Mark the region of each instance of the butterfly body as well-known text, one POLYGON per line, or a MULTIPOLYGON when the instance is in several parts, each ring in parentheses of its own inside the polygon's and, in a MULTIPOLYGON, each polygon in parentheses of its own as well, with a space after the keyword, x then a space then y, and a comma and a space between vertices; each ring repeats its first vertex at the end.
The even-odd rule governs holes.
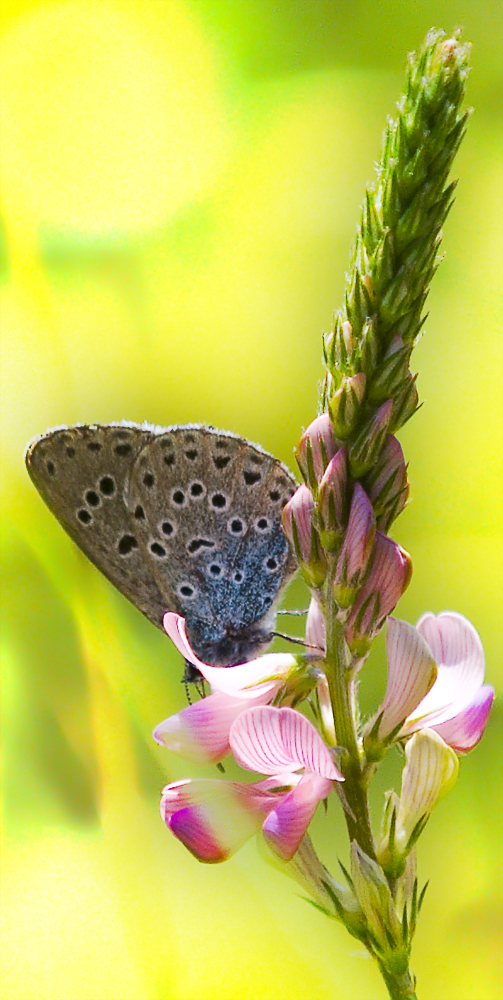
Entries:
POLYGON ((162 427, 124 423, 56 428, 34 440, 27 448, 26 463, 30 476, 45 502, 71 537, 103 574, 159 628, 167 609, 184 615, 190 640, 199 658, 216 666, 228 666, 254 657, 269 644, 275 616, 274 608, 281 591, 297 567, 281 528, 281 511, 297 485, 287 468, 267 452, 235 435, 199 425, 162 427))

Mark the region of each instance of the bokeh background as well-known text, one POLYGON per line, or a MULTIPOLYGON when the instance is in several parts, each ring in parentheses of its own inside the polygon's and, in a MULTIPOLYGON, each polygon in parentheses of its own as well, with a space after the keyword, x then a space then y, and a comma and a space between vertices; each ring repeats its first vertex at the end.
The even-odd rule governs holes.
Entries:
MULTIPOLYGON (((413 622, 424 610, 458 609, 475 623, 486 647, 488 680, 501 689, 502 554, 501 537, 501 351, 497 289, 501 268, 501 164, 499 107, 501 6, 498 1, 305 0, 5 0, 2 6, 3 98, 2 124, 3 530, 4 695, 3 1000, 268 1000, 283 994, 293 1000, 363 1000, 385 996, 376 971, 345 931, 306 904, 295 885, 264 862, 253 841, 225 866, 200 866, 166 831, 157 814, 159 790, 170 779, 215 772, 188 765, 152 743, 152 726, 184 705, 181 659, 168 642, 87 564, 43 505, 23 469, 25 442, 52 425, 127 419, 165 424, 202 420, 254 439, 292 465, 292 446, 316 412, 321 335, 341 301, 347 261, 365 185, 372 177, 384 123, 400 92, 406 52, 419 44, 429 26, 463 26, 474 47, 468 101, 477 108, 457 163, 458 197, 445 231, 445 259, 434 281, 425 336, 415 354, 424 407, 401 433, 413 485, 413 502, 396 524, 395 537, 414 555, 415 575, 397 613, 413 622)), ((432 878, 412 955, 422 1000, 493 1000, 501 996, 500 913, 501 786, 498 700, 481 746, 463 761, 457 787, 435 812, 419 846, 420 879, 432 878)), ((314 822, 314 839, 331 869, 348 850, 336 804, 314 822)), ((386 680, 381 638, 361 679, 363 703, 374 706, 386 680)), ((375 785, 374 809, 399 772, 392 756, 375 785)), ((305 604, 302 586, 294 583, 286 600, 292 607, 305 604)))

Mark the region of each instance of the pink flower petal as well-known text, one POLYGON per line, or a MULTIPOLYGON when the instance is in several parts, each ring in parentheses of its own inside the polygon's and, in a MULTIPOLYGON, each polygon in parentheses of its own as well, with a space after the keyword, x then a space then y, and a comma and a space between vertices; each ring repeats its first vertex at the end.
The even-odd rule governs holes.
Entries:
POLYGON ((376 715, 384 713, 379 729, 379 737, 384 738, 401 722, 405 720, 426 695, 436 677, 436 665, 429 647, 416 628, 406 622, 390 617, 387 623, 387 634, 388 682, 384 700, 376 715))
POLYGON ((167 612, 163 618, 163 625, 164 629, 182 655, 199 669, 205 666, 199 659, 193 650, 190 644, 187 636, 185 619, 181 616, 172 612, 167 612))
POLYGON ((248 709, 239 716, 232 725, 229 740, 232 751, 237 761, 247 769, 266 774, 273 774, 282 769, 296 770, 302 767, 326 778, 336 780, 344 780, 334 763, 331 754, 315 728, 300 712, 289 708, 276 708, 268 706, 248 709))
POLYGON ((247 699, 254 697, 256 691, 250 689, 261 683, 269 692, 271 701, 281 684, 283 676, 297 663, 295 656, 286 653, 266 654, 254 660, 231 667, 215 667, 204 663, 197 657, 190 644, 187 636, 185 618, 168 611, 164 616, 163 623, 165 630, 183 656, 196 666, 211 686, 212 690, 223 693, 233 697, 247 699))
POLYGON ((348 473, 347 468, 347 449, 344 447, 339 450, 329 463, 321 481, 319 490, 318 511, 322 532, 328 533, 326 537, 330 543, 328 548, 334 548, 343 530, 346 519, 346 498, 348 473))
POLYGON ((277 795, 260 792, 253 785, 209 779, 190 779, 168 785, 163 791, 161 802, 161 817, 174 834, 198 860, 209 863, 224 861, 241 847, 261 827, 264 817, 278 801, 277 795))
MULTIPOLYGON (((229 733, 232 724, 239 714, 249 706, 250 700, 237 699, 216 692, 166 719, 155 728, 153 736, 158 743, 187 759, 200 763, 215 763, 223 759, 229 751, 229 733)), ((255 703, 265 704, 269 699, 268 691, 255 693, 255 703)))
POLYGON ((494 696, 494 688, 488 685, 482 685, 472 702, 453 718, 432 727, 452 749, 459 753, 469 752, 480 740, 484 731, 494 696))
POLYGON ((472 624, 462 615, 452 612, 444 612, 436 617, 430 613, 424 614, 417 624, 418 631, 428 644, 437 663, 438 674, 435 684, 409 717, 404 731, 411 732, 418 728, 418 725, 432 727, 453 718, 472 701, 483 682, 484 676, 484 654, 479 636, 472 624))
POLYGON ((310 445, 312 462, 315 479, 320 480, 327 465, 340 447, 340 442, 336 441, 328 412, 316 417, 303 433, 296 451, 297 461, 305 479, 309 480, 310 471, 307 457, 308 441, 310 445))
POLYGON ((387 536, 377 530, 375 538, 370 571, 349 614, 346 630, 347 641, 350 645, 361 636, 374 636, 380 629, 385 619, 395 607, 410 581, 412 570, 410 556, 400 546, 387 536))
POLYGON ((292 547, 296 550, 298 542, 299 549, 298 554, 299 559, 307 563, 310 561, 312 550, 312 520, 314 508, 314 502, 312 494, 307 485, 300 485, 283 509, 282 518, 283 530, 292 547))
POLYGON ((402 775, 402 785, 396 823, 395 841, 399 851, 404 851, 410 836, 419 820, 431 812, 436 803, 455 783, 459 769, 459 762, 455 753, 435 731, 426 728, 418 732, 407 742, 405 750, 406 762, 402 775))
POLYGON ((327 779, 311 773, 306 773, 295 788, 269 813, 263 825, 263 832, 268 842, 275 852, 285 860, 289 860, 296 852, 305 834, 320 800, 327 797, 331 789, 331 781, 327 779))
POLYGON ((354 487, 346 535, 336 568, 336 584, 351 587, 357 586, 364 574, 370 558, 376 530, 376 520, 372 506, 362 486, 357 481, 354 487))
POLYGON ((324 616, 319 604, 316 599, 312 596, 306 620, 305 639, 309 645, 305 652, 323 657, 326 645, 326 632, 324 616))

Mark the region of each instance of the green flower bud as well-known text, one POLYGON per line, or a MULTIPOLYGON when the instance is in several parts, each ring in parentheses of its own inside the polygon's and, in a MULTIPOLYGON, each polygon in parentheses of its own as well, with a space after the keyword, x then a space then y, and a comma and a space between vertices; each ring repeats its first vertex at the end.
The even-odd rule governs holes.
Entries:
POLYGON ((393 415, 393 402, 391 399, 381 405, 377 411, 366 421, 355 440, 350 446, 349 452, 350 468, 352 474, 355 478, 359 478, 371 469, 378 459, 380 453, 389 430, 393 415))
POLYGON ((329 401, 329 405, 335 436, 343 440, 348 439, 358 420, 362 403, 365 395, 366 379, 364 373, 359 373, 353 376, 344 379, 340 387, 329 401))
POLYGON ((400 336, 395 336, 390 344, 383 360, 375 371, 369 386, 368 401, 374 403, 381 403, 388 399, 393 398, 398 388, 402 384, 408 373, 408 366, 412 349, 410 344, 404 344, 400 336))
POLYGON ((393 416, 390 426, 390 430, 395 431, 405 424, 416 411, 419 407, 419 399, 416 384, 417 375, 413 375, 408 373, 399 392, 394 401, 393 416))

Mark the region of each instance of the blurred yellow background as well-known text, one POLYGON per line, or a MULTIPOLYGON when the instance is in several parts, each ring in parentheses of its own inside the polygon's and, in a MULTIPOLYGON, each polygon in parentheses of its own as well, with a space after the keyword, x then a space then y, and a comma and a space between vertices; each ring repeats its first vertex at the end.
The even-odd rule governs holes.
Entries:
MULTIPOLYGON (((290 463, 299 431, 315 416, 322 336, 342 298, 344 274, 366 181, 371 179, 386 115, 401 92, 405 56, 434 24, 448 29, 461 23, 474 46, 468 101, 477 107, 456 166, 459 193, 445 232, 446 259, 434 280, 425 335, 415 355, 424 407, 401 434, 413 486, 413 502, 396 525, 395 536, 414 556, 415 575, 397 613, 413 622, 425 610, 455 609, 472 619, 486 647, 488 680, 501 689, 502 554, 501 535, 502 355, 497 299, 501 265, 500 3, 327 0, 4 0, 2 8, 2 276, 4 725, 3 1000, 271 1000, 281 994, 295 1000, 363 1000, 386 995, 376 970, 345 931, 304 903, 294 885, 265 863, 252 842, 223 866, 201 866, 168 834, 158 816, 159 789, 169 780, 215 770, 196 769, 153 744, 152 726, 184 705, 181 659, 170 644, 86 563, 38 497, 23 468, 26 441, 52 425, 127 419, 168 424, 200 420, 238 432, 290 463)), ((500 908, 501 782, 497 701, 482 745, 462 763, 458 785, 433 816, 419 846, 420 880, 431 879, 412 957, 421 1000, 495 1000, 503 995, 498 930, 500 908)), ((341 816, 334 805, 314 822, 315 841, 332 870, 347 851, 341 816)), ((386 678, 381 637, 361 680, 364 706, 375 705, 386 678)), ((399 764, 387 760, 374 793, 376 817, 399 764)), ((305 603, 302 586, 294 583, 287 600, 292 607, 305 603)))

